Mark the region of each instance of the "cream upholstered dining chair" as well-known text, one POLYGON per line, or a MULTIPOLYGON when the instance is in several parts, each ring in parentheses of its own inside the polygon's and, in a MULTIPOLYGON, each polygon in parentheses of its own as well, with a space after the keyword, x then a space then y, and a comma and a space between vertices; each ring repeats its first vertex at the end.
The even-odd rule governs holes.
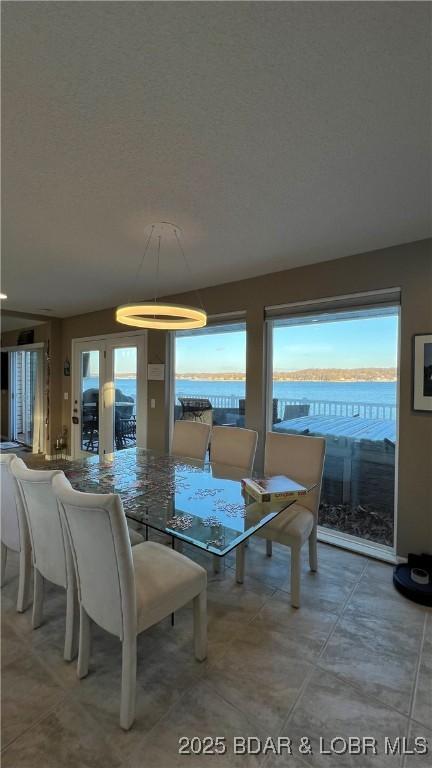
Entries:
POLYGON ((46 580, 66 590, 66 622, 64 652, 64 660, 71 661, 76 653, 77 605, 76 586, 72 567, 68 567, 67 560, 70 554, 65 542, 64 532, 56 498, 53 492, 52 479, 57 475, 62 475, 61 470, 29 470, 20 458, 16 457, 11 464, 11 469, 18 483, 22 496, 30 534, 34 574, 34 589, 32 623, 33 629, 39 628, 43 619, 44 581, 46 580))
POLYGON ((207 452, 211 429, 210 425, 200 422, 188 420, 176 420, 174 426, 171 453, 172 455, 196 459, 204 461, 207 452))
POLYGON ((23 503, 16 479, 11 470, 12 461, 16 458, 15 454, 0 454, 1 502, 1 585, 4 585, 8 549, 19 553, 19 573, 17 603, 17 611, 22 612, 27 608, 29 601, 29 594, 31 570, 31 547, 29 531, 23 503))
MULTIPOLYGON (((255 457, 258 434, 256 431, 244 428, 223 426, 213 426, 211 434, 211 446, 210 455, 214 476, 218 476, 220 468, 224 476, 224 468, 231 467, 236 470, 240 470, 240 476, 235 479, 240 479, 251 475, 255 457)), ((215 573, 219 573, 221 558, 215 554, 213 557, 213 569, 215 573)), ((242 549, 244 545, 240 545, 242 549)))
POLYGON ((175 551, 157 543, 148 541, 131 548, 127 530, 126 520, 120 497, 115 494, 89 494, 73 490, 65 475, 54 476, 53 487, 63 514, 76 572, 80 613, 80 624, 78 666, 78 677, 83 679, 88 673, 90 650, 90 627, 92 621, 122 641, 122 668, 120 726, 127 731, 134 723, 137 655, 137 635, 193 600, 195 657, 201 662, 207 655, 206 572, 202 567, 175 551))
MULTIPOLYGON (((267 539, 267 555, 271 555, 272 541, 291 547, 291 604, 295 607, 300 607, 301 548, 305 542, 309 541, 309 560, 311 571, 317 571, 317 524, 325 451, 325 438, 269 432, 266 438, 264 475, 268 476, 285 475, 306 486, 315 486, 312 490, 260 529, 256 534, 267 539)), ((237 562, 237 573, 242 581, 243 562, 237 562)), ((254 508, 252 504, 249 513, 252 522, 254 508)), ((242 553, 237 552, 237 558, 240 559, 242 553)))
POLYGON ((245 476, 249 475, 252 471, 254 462, 257 443, 258 433, 254 430, 236 427, 220 426, 213 426, 211 434, 211 459, 212 463, 225 465, 239 468, 244 470, 245 476))

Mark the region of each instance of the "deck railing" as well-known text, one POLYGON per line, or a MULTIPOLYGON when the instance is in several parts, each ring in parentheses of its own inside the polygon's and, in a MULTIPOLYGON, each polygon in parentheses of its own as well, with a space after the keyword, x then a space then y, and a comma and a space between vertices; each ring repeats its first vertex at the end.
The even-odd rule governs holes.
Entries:
POLYGON ((193 393, 192 394, 179 391, 176 396, 176 404, 180 404, 177 397, 184 397, 209 400, 214 408, 219 408, 237 410, 239 409, 239 400, 242 399, 238 396, 222 395, 205 395, 193 393))
MULTIPOLYGON (((358 402, 315 400, 288 398, 277 398, 277 416, 280 420, 284 420, 285 406, 290 405, 309 405, 309 416, 340 416, 352 417, 356 416, 367 419, 396 420, 397 409, 395 404, 388 404, 368 402, 358 402)), ((193 397, 199 399, 208 399, 214 408, 220 408, 234 411, 238 411, 240 397, 233 395, 205 395, 197 393, 187 393, 187 397, 193 397)), ((181 396, 186 394, 179 391, 176 397, 181 396)))
POLYGON ((295 399, 288 399, 280 398, 277 407, 278 418, 284 419, 285 405, 309 405, 309 415, 314 416, 340 416, 352 417, 357 416, 361 418, 368 419, 396 420, 396 404, 388 404, 368 402, 356 402, 317 400, 295 399))

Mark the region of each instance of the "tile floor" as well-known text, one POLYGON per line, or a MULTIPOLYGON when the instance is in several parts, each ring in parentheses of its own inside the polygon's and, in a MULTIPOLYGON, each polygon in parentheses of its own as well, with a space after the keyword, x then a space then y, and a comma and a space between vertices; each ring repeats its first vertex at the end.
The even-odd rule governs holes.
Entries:
POLYGON ((233 556, 228 557, 223 573, 213 575, 211 559, 201 553, 186 551, 208 568, 209 650, 207 662, 197 663, 193 657, 191 611, 187 608, 177 613, 174 629, 168 619, 139 637, 137 720, 129 734, 118 727, 120 676, 120 643, 95 627, 90 677, 78 682, 74 665, 62 660, 65 599, 61 590, 47 589, 44 626, 32 632, 29 611, 22 615, 15 613, 17 562, 12 556, 7 565, 7 582, 2 591, 3 723, 3 768, 165 768, 194 765, 257 766, 272 768, 289 763, 298 768, 308 766, 393 766, 425 768, 431 764, 431 755, 384 756, 384 738, 406 737, 410 746, 414 737, 425 736, 432 747, 432 611, 410 603, 393 590, 390 567, 322 544, 319 548, 319 572, 311 575, 304 557, 302 608, 296 611, 289 606, 289 551, 275 545, 272 559, 265 557, 265 542, 256 539, 246 550, 246 578, 243 587, 235 583, 233 556), (374 736, 378 742, 379 755, 330 757, 319 753, 318 737, 374 736), (296 750, 294 755, 235 755, 231 746, 235 736, 290 737, 296 750), (178 739, 182 736, 225 736, 227 752, 219 757, 178 755, 178 739), (313 754, 298 754, 297 746, 304 735, 312 739, 313 754))

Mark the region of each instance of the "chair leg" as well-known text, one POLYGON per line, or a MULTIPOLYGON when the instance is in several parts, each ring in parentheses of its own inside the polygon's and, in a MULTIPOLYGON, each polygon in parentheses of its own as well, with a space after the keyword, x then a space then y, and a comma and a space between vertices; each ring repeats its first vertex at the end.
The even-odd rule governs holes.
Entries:
POLYGON ((318 570, 317 547, 317 528, 315 525, 309 537, 309 559, 310 567, 311 571, 315 572, 318 570))
POLYGON ((269 539, 267 539, 266 542, 266 551, 267 557, 271 557, 272 555, 272 541, 269 539))
POLYGON ((195 658, 199 661, 203 661, 207 656, 207 597, 206 590, 203 590, 199 595, 194 598, 193 603, 193 615, 194 637, 194 648, 195 658))
POLYGON ((33 601, 32 624, 33 629, 38 628, 42 624, 43 616, 44 587, 44 578, 35 566, 34 569, 34 594, 33 601))
POLYGON ((5 574, 7 558, 7 547, 2 541, 1 544, 1 586, 2 588, 5 582, 5 574))
POLYGON ((23 548, 20 553, 19 560, 19 577, 17 603, 17 612, 24 612, 29 604, 30 579, 31 571, 31 548, 23 548))
POLYGON ((136 634, 133 638, 124 637, 122 644, 122 672, 121 693, 120 716, 120 726, 125 730, 129 730, 134 722, 135 716, 136 682, 137 652, 136 634))
POLYGON ((244 580, 244 565, 245 559, 244 554, 244 547, 243 542, 237 546, 236 551, 236 579, 237 583, 242 584, 244 580))
POLYGON ((291 605, 296 608, 300 608, 300 585, 301 563, 301 547, 291 547, 291 605))
POLYGON ((88 672, 91 648, 91 621, 83 606, 80 604, 80 616, 79 639, 78 661, 77 668, 77 675, 80 680, 88 675, 88 672))
POLYGON ((66 625, 64 651, 64 659, 71 662, 76 655, 77 647, 77 620, 78 606, 76 589, 71 585, 67 590, 66 625))

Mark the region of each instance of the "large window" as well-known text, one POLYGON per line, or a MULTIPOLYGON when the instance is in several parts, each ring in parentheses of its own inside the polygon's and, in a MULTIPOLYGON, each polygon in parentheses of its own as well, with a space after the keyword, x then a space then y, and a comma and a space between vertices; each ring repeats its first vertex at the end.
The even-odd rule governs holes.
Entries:
POLYGON ((244 426, 245 420, 246 374, 246 323, 238 322, 210 325, 203 329, 175 333, 175 392, 174 415, 175 419, 194 419, 217 425, 244 426))
POLYGON ((319 518, 319 524, 327 529, 387 546, 393 546, 394 528, 395 456, 397 433, 398 321, 399 307, 359 309, 270 319, 272 358, 272 430, 283 433, 326 436, 326 455, 319 518))

